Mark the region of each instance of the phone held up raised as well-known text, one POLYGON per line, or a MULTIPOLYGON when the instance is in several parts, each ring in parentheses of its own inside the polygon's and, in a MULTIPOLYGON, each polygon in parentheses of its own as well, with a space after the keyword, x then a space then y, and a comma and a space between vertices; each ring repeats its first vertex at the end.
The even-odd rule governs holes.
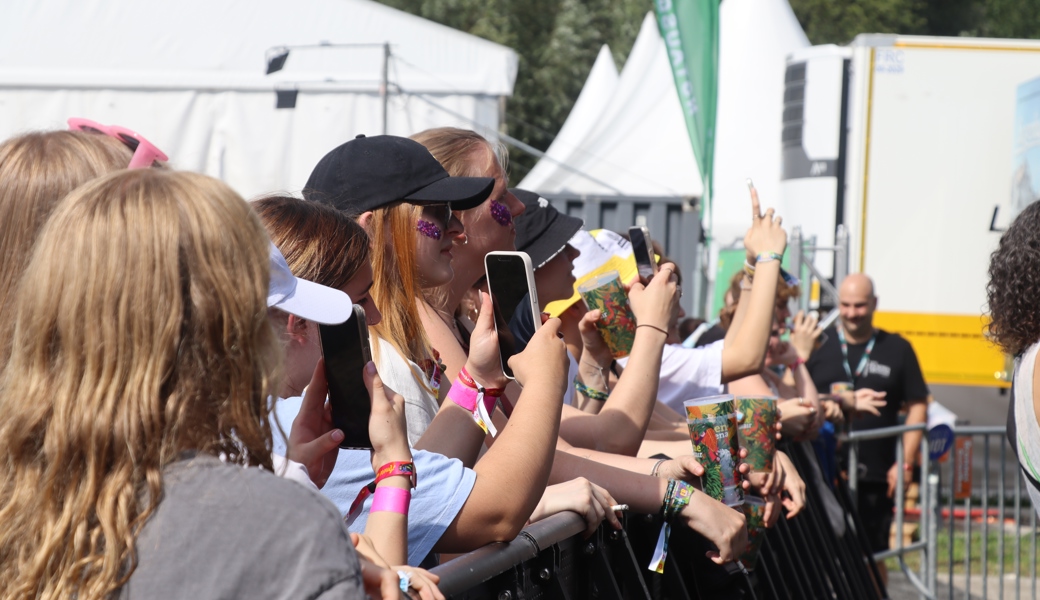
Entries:
POLYGON ((353 314, 346 322, 336 325, 319 325, 320 340, 325 363, 325 372, 332 415, 333 426, 343 431, 345 436, 339 447, 347 449, 372 449, 368 428, 371 410, 371 400, 363 378, 364 368, 371 359, 369 336, 364 309, 354 304, 353 314))
POLYGON ((494 318, 502 364, 503 373, 510 379, 514 379, 513 373, 509 367, 507 359, 521 352, 541 324, 541 311, 539 307, 531 262, 529 256, 523 252, 496 252, 489 252, 484 259, 489 291, 493 302, 494 318))
POLYGON ((629 228, 629 235, 639 275, 641 280, 644 285, 648 283, 656 274, 658 270, 658 266, 654 256, 653 248, 648 228, 644 226, 634 226, 629 228))

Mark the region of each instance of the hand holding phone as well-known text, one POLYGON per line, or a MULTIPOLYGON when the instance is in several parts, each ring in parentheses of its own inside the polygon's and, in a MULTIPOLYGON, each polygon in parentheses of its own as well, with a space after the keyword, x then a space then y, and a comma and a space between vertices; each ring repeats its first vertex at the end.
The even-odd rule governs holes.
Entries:
POLYGON ((629 228, 629 235, 632 246, 633 252, 641 282, 645 285, 655 276, 658 270, 658 265, 654 255, 652 243, 648 228, 644 226, 640 227, 633 226, 629 228))
POLYGON ((469 351, 465 368, 473 379, 488 388, 503 388, 509 383, 502 371, 502 361, 495 326, 494 310, 490 294, 480 292, 479 307, 479 315, 470 336, 469 351))
POLYGON ((404 399, 384 385, 376 370, 374 363, 370 362, 364 371, 364 382, 371 399, 371 417, 368 424, 368 428, 373 450, 371 458, 374 471, 391 462, 411 462, 412 455, 408 440, 404 404, 404 399))
POLYGON ((346 322, 336 325, 318 325, 328 387, 328 395, 332 414, 333 426, 343 432, 345 436, 339 447, 350 449, 372 449, 369 433, 369 421, 371 413, 371 401, 364 377, 365 366, 371 361, 369 337, 364 310, 359 306, 353 305, 353 315, 346 322))
POLYGON ((489 291, 492 300, 494 320, 499 346, 503 373, 510 379, 514 379, 514 374, 509 365, 509 358, 522 352, 541 324, 540 311, 533 274, 533 270, 529 256, 523 252, 496 252, 486 254, 485 265, 489 291))
POLYGON ((510 360, 511 372, 515 373, 515 379, 522 387, 536 380, 538 384, 554 387, 561 402, 567 386, 573 383, 567 381, 569 363, 566 345, 559 333, 561 321, 555 318, 547 320, 533 336, 523 352, 515 355, 510 360))

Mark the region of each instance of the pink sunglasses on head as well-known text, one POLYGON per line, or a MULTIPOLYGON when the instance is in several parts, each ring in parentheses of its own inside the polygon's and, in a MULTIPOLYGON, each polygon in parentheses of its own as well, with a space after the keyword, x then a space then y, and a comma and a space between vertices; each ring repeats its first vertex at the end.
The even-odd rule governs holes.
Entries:
POLYGON ((167 161, 168 157, 153 144, 136 132, 120 126, 106 126, 90 120, 81 118, 70 118, 67 122, 70 130, 102 134, 115 138, 120 141, 133 151, 133 156, 127 168, 131 169, 151 167, 158 161, 167 161))

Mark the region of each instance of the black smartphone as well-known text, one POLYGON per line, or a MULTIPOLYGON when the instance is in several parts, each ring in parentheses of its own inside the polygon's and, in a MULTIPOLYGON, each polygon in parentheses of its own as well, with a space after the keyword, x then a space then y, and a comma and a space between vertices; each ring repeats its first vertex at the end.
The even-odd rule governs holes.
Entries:
POLYGON ((364 368, 371 359, 369 336, 364 309, 354 304, 353 314, 346 322, 336 325, 319 325, 320 342, 325 363, 325 373, 328 384, 328 395, 332 414, 333 426, 343 431, 345 436, 339 447, 347 449, 372 449, 368 428, 371 410, 371 400, 363 378, 364 368))
POLYGON ((514 376, 508 365, 508 359, 523 350, 541 323, 541 314, 534 282, 532 264, 528 255, 523 252, 491 252, 485 256, 485 266, 489 290, 492 300, 503 373, 512 380, 514 376))
POLYGON ((655 259, 651 240, 648 228, 644 226, 634 226, 629 228, 629 235, 639 275, 641 280, 644 285, 648 283, 656 274, 658 270, 658 265, 655 259))

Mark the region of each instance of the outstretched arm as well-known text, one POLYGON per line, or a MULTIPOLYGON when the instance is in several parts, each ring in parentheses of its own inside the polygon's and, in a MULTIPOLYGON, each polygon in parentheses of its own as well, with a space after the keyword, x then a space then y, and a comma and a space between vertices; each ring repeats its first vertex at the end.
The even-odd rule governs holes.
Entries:
POLYGON ((735 315, 725 340, 722 361, 722 379, 724 383, 758 372, 762 367, 774 312, 776 288, 780 269, 780 260, 757 262, 758 257, 770 254, 782 255, 786 247, 786 233, 781 227, 781 217, 774 218, 774 210, 770 208, 762 215, 757 192, 752 188, 752 225, 744 239, 748 263, 755 268, 753 282, 746 286, 746 278, 735 315))
POLYGON ((495 443, 474 467, 476 481, 467 501, 434 548, 440 552, 464 552, 497 541, 512 540, 526 523, 542 496, 549 478, 554 454, 567 368, 566 349, 562 340, 556 336, 560 321, 554 318, 543 324, 523 352, 510 360, 510 366, 524 386, 508 424, 501 429, 495 443))
MULTIPOLYGON (((593 415, 568 411, 561 426, 561 436, 573 445, 605 452, 634 456, 638 451, 654 411, 660 375, 662 353, 671 316, 678 306, 678 294, 672 264, 665 264, 646 287, 637 282, 629 290, 630 303, 637 320, 636 334, 629 360, 616 385, 598 413, 593 415)), ((598 369, 604 372, 611 362, 609 354, 603 346, 597 350, 589 343, 599 337, 595 324, 600 311, 591 311, 584 316, 580 325, 586 349, 581 358, 582 362, 596 361, 598 369)))

